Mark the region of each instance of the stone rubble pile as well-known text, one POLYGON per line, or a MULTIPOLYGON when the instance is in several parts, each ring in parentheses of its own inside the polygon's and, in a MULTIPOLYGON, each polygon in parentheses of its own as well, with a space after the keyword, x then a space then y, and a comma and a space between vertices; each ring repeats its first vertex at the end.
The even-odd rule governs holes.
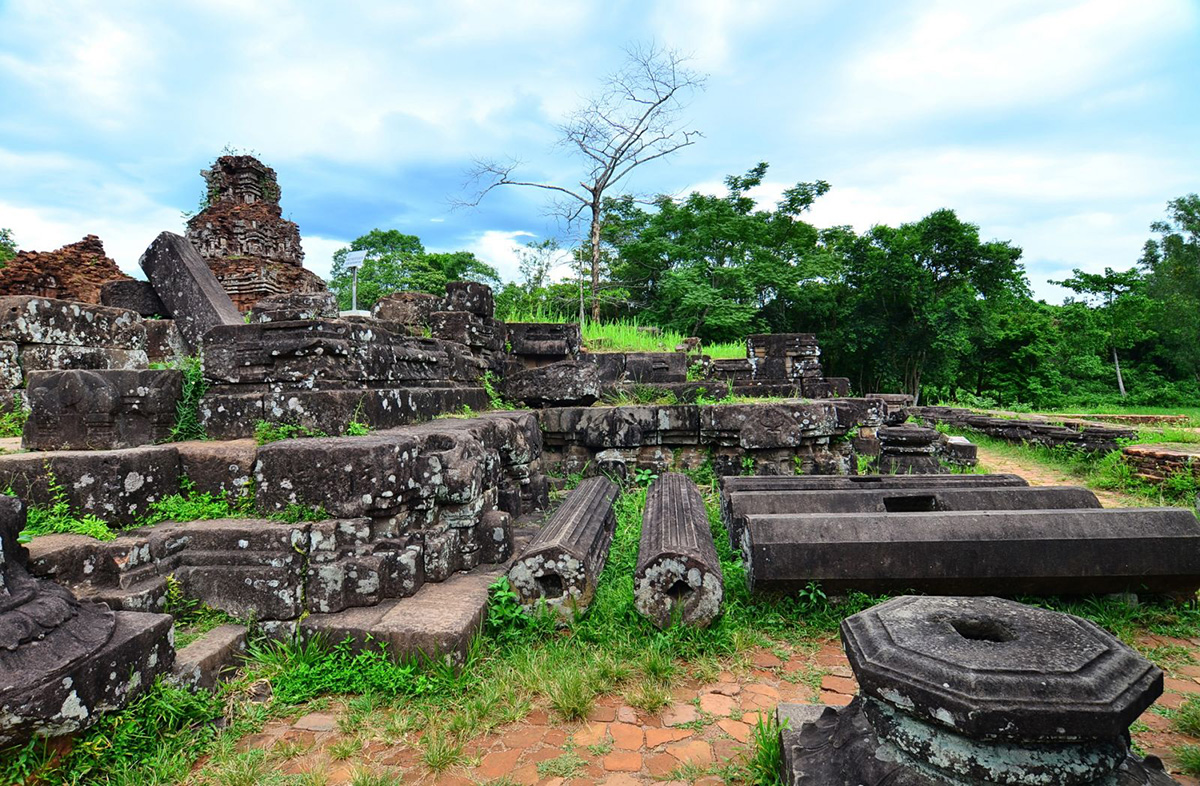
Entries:
POLYGON ((80 241, 49 252, 20 251, 0 269, 0 296, 34 296, 39 298, 68 300, 101 305, 101 291, 106 282, 117 282, 130 280, 106 254, 101 239, 94 235, 87 235, 80 241))
POLYGON ((939 407, 915 407, 912 412, 928 424, 940 423, 981 433, 1006 441, 1054 447, 1067 447, 1085 452, 1107 453, 1120 449, 1122 440, 1129 440, 1137 438, 1137 430, 1116 426, 1105 426, 1067 419, 1052 421, 1043 418, 1028 416, 1005 418, 979 414, 965 408, 939 407))

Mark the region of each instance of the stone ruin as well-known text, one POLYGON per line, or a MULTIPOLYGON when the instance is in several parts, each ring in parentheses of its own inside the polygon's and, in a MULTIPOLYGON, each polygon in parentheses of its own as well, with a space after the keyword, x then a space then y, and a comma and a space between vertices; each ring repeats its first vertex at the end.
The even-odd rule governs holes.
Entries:
POLYGON ((245 312, 264 297, 295 292, 323 291, 325 287, 321 279, 302 266, 304 254, 297 224, 282 218, 280 203, 281 191, 274 170, 250 155, 223 155, 216 160, 211 168, 201 172, 206 182, 206 206, 187 222, 186 237, 208 264, 239 310, 245 312))
POLYGON ((299 265, 293 225, 280 221, 273 172, 236 160, 212 175, 215 220, 192 219, 199 247, 170 232, 157 237, 140 260, 149 281, 115 280, 98 284, 99 304, 26 295, 0 297, 0 369, 7 406, 29 408, 21 451, 0 455, 0 483, 30 505, 58 502, 127 530, 110 541, 50 534, 19 547, 20 502, 0 500, 0 629, 18 630, 0 673, 22 675, 0 683, 0 743, 77 730, 126 701, 160 672, 185 686, 212 687, 246 647, 245 625, 223 626, 175 653, 163 609, 170 579, 189 597, 256 625, 264 635, 330 638, 461 663, 484 620, 490 583, 503 574, 526 606, 548 605, 566 616, 585 612, 608 560, 620 480, 652 475, 637 564, 629 577, 639 613, 656 626, 709 624, 720 615, 725 583, 700 493, 681 471, 710 467, 722 480, 722 516, 753 592, 793 592, 817 581, 830 592, 1036 593, 1147 592, 1183 595, 1200 587, 1200 527, 1186 510, 1105 509, 1084 489, 1035 489, 1010 476, 945 474, 948 465, 974 463, 973 445, 906 422, 913 402, 898 396, 849 397, 846 380, 823 377, 816 338, 806 333, 749 337, 745 360, 712 360, 690 345, 677 352, 589 352, 576 325, 501 322, 486 285, 455 281, 443 295, 399 293, 380 299, 369 316, 340 314, 330 292, 305 283, 268 286, 261 271, 299 265), (143 524, 155 504, 186 489, 238 504, 246 518, 143 524), (198 354, 205 393, 196 412, 209 440, 172 442, 185 384, 184 372, 148 365, 198 354), (307 429, 310 436, 259 445, 251 438, 259 422, 307 429), (219 279, 214 256, 254 271, 255 290, 219 279), (595 405, 607 398, 648 392, 679 403, 595 405), (544 521, 552 489, 563 491, 567 474, 586 477, 544 521), (488 412, 497 395, 532 409, 488 412), (879 475, 855 475, 863 455, 871 456, 879 475), (71 675, 75 698, 50 684, 71 675), (729 394, 780 400, 719 402, 729 394))
POLYGON ((106 256, 102 241, 96 235, 87 235, 80 241, 50 252, 21 251, 0 269, 0 295, 22 295, 100 304, 102 287, 105 283, 132 280, 120 270, 115 262, 106 256))
POLYGON ((937 406, 914 407, 912 413, 928 424, 940 423, 982 433, 1006 441, 1053 447, 1066 447, 1085 452, 1107 453, 1121 449, 1122 441, 1137 438, 1136 429, 1091 422, 1072 418, 1053 419, 1037 416, 1000 417, 977 413, 967 409, 937 406))
POLYGON ((1163 671, 1088 620, 992 597, 898 597, 842 621, 841 639, 861 691, 848 706, 780 705, 783 782, 792 786, 887 783, 908 786, 972 786, 1036 784, 1142 786, 1175 784, 1156 757, 1140 758, 1130 751, 1129 725, 1163 692, 1163 671))

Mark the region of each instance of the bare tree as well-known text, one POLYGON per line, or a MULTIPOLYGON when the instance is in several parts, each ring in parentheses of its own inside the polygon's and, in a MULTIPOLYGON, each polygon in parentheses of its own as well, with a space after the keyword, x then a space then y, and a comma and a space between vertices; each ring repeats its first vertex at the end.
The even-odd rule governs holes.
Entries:
POLYGON ((472 181, 483 186, 466 205, 475 206, 492 190, 501 186, 523 186, 552 192, 551 211, 572 226, 586 216, 589 222, 588 242, 590 253, 592 320, 600 319, 601 231, 603 199, 636 168, 693 144, 702 136, 699 131, 682 128, 681 116, 686 100, 704 85, 705 77, 685 67, 686 59, 675 51, 652 45, 634 45, 627 49, 624 66, 604 81, 602 89, 560 126, 560 143, 582 159, 589 170, 577 187, 523 180, 514 175, 520 162, 477 161, 471 172, 472 181))

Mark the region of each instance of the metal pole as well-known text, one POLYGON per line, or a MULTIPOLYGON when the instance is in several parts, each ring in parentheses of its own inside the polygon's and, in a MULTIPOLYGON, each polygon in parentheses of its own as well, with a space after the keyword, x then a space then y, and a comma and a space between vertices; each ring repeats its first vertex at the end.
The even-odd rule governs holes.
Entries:
POLYGON ((352 268, 352 311, 357 311, 357 277, 358 267, 356 266, 352 268))

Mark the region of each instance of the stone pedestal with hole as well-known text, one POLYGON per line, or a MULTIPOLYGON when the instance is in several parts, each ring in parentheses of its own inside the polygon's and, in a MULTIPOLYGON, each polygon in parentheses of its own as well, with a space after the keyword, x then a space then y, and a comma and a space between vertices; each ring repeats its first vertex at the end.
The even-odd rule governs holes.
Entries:
POLYGON ((1129 726, 1163 691, 1163 674, 1158 668, 1090 621, 997 598, 899 597, 846 619, 840 626, 843 644, 861 692, 846 708, 780 705, 779 716, 792 722, 782 731, 783 781, 794 786, 838 784, 902 784, 906 786, 968 786, 1056 784, 1067 786, 1163 786, 1174 783, 1157 759, 1136 757, 1129 749, 1129 726))

